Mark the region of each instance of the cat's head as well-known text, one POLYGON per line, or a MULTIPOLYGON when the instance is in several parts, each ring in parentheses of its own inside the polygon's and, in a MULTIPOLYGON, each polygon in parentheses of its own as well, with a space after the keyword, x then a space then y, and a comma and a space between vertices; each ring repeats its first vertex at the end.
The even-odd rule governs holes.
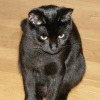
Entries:
POLYGON ((73 11, 73 9, 69 8, 53 6, 54 5, 50 5, 48 6, 44 6, 31 10, 28 15, 27 24, 32 36, 35 41, 40 48, 45 52, 52 54, 58 53, 60 51, 66 46, 69 41, 68 40, 70 36, 72 28, 72 22, 71 15, 73 11))

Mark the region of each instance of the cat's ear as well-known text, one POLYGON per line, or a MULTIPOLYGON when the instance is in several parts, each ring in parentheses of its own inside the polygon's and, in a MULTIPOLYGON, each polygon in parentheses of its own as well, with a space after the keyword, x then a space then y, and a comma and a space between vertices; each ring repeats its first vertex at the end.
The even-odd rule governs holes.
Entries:
POLYGON ((29 13, 28 18, 29 22, 30 22, 34 25, 41 25, 43 22, 43 20, 41 16, 32 12, 33 13, 29 13))
POLYGON ((61 17, 60 21, 61 19, 61 22, 65 22, 71 19, 71 17, 73 10, 72 8, 64 8, 60 11, 62 11, 61 17))

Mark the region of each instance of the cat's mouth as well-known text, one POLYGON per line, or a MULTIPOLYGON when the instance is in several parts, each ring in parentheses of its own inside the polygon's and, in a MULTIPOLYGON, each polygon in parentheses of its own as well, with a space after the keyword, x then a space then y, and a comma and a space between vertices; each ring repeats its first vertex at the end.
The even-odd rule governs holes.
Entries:
POLYGON ((61 52, 61 50, 55 51, 47 51, 43 50, 44 52, 52 55, 59 54, 57 53, 61 52))
POLYGON ((64 47, 54 50, 54 51, 50 49, 46 50, 48 49, 43 49, 42 47, 42 51, 43 51, 48 54, 53 55, 55 55, 61 52, 66 46, 62 46, 64 47))

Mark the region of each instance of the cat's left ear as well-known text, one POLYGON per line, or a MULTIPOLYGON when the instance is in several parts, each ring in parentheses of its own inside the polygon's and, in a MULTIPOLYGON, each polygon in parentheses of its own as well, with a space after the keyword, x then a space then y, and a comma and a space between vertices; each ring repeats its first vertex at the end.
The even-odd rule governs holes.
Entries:
POLYGON ((71 17, 73 10, 72 8, 62 8, 61 13, 61 22, 65 22, 71 19, 71 17))
POLYGON ((30 22, 34 25, 41 25, 42 24, 42 20, 39 15, 34 13, 30 13, 28 17, 29 22, 30 22))

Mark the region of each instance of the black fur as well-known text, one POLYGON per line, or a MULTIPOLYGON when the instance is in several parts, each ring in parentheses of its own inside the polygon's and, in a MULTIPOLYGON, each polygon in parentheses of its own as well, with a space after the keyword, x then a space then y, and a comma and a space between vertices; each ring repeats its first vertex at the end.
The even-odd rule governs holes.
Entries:
POLYGON ((81 40, 79 34, 79 33, 71 17, 71 15, 73 11, 73 9, 69 8, 53 6, 54 5, 50 5, 48 6, 44 6, 34 9, 29 12, 29 17, 23 20, 21 24, 22 32, 23 30, 23 35, 20 43, 19 52, 19 62, 22 74, 25 92, 25 100, 43 100, 43 97, 46 97, 46 100, 66 100, 69 92, 75 86, 80 82, 84 74, 85 70, 85 62, 82 50, 81 40))

